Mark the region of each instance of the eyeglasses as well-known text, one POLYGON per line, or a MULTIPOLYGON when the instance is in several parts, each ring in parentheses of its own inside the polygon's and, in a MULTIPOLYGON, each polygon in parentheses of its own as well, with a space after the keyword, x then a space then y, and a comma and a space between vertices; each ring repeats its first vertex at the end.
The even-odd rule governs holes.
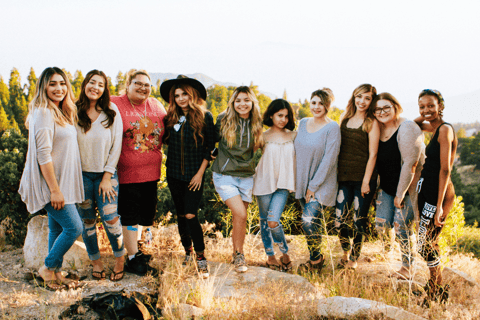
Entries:
POLYGON ((145 87, 143 88, 147 89, 151 88, 151 84, 149 83, 143 83, 139 81, 133 80, 135 81, 132 81, 136 88, 140 88, 145 87))
POLYGON ((375 115, 379 115, 383 113, 382 112, 386 114, 391 112, 392 106, 385 106, 382 108, 376 108, 374 109, 374 113, 375 115))

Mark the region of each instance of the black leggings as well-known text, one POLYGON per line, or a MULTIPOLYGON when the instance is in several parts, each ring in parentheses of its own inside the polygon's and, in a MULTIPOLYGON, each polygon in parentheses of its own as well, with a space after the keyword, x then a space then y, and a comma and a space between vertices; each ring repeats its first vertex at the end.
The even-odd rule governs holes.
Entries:
POLYGON ((439 251, 438 242, 438 238, 444 226, 436 226, 434 222, 438 197, 438 184, 434 183, 429 183, 428 179, 421 179, 419 182, 418 208, 420 213, 419 230, 417 245, 417 250, 427 263, 427 267, 434 267, 439 266, 441 261, 439 251))
POLYGON ((182 244, 188 254, 191 251, 192 241, 196 252, 202 253, 205 249, 205 246, 203 236, 203 231, 197 216, 198 209, 203 193, 204 180, 200 188, 198 191, 192 191, 188 189, 189 182, 183 181, 167 176, 167 182, 176 210, 179 232, 182 244), (196 215, 191 219, 187 219, 185 215, 190 214, 196 215))

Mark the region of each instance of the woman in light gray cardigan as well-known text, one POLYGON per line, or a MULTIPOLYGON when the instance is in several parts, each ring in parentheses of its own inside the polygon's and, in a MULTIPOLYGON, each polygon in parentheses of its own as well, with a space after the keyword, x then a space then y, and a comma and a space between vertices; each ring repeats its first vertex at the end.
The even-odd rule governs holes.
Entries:
POLYGON ((380 137, 376 165, 380 178, 380 188, 377 199, 376 226, 377 232, 382 235, 395 227, 396 237, 400 244, 402 255, 402 266, 400 270, 391 274, 391 276, 404 280, 411 278, 411 266, 413 262, 412 245, 409 238, 412 232, 411 223, 416 215, 418 218, 417 201, 417 195, 415 191, 415 186, 420 174, 424 160, 424 146, 422 132, 415 122, 401 118, 400 114, 403 110, 397 99, 389 93, 381 93, 376 98, 369 110, 376 118, 380 125, 380 137))
POLYGON ((330 89, 324 87, 323 89, 312 92, 310 106, 314 118, 304 118, 299 123, 297 136, 295 140, 296 164, 296 188, 295 197, 299 199, 303 210, 302 217, 302 226, 307 238, 307 242, 310 254, 310 259, 299 267, 304 271, 321 271, 325 258, 321 253, 320 248, 322 239, 320 234, 323 223, 323 207, 335 205, 335 201, 338 187, 337 178, 337 160, 340 149, 341 137, 339 125, 327 117, 328 110, 334 98, 330 89))

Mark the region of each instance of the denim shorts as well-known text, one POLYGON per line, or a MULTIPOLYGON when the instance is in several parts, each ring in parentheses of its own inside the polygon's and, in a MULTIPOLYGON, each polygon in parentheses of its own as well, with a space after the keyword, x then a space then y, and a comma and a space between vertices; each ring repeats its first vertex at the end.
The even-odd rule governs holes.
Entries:
POLYGON ((253 176, 249 177, 237 177, 229 175, 224 175, 214 172, 213 173, 213 179, 215 187, 216 192, 219 194, 223 201, 225 201, 235 196, 240 195, 242 200, 251 204, 252 200, 253 181, 254 182, 253 176))

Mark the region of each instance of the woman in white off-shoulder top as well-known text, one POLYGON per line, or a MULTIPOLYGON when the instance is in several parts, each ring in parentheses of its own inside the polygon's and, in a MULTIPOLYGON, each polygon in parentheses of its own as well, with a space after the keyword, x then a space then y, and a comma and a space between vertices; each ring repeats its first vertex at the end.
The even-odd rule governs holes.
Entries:
POLYGON ((295 156, 294 141, 296 136, 295 127, 295 122, 292 108, 288 102, 282 99, 276 99, 270 103, 263 117, 263 123, 271 128, 264 132, 265 144, 262 157, 256 169, 253 192, 256 197, 260 213, 260 223, 262 240, 268 257, 266 264, 271 269, 287 271, 291 269, 292 263, 288 254, 288 249, 283 228, 280 219, 287 201, 288 193, 295 191, 295 156), (279 245, 280 250, 283 254, 279 262, 275 256, 272 240, 279 245))

